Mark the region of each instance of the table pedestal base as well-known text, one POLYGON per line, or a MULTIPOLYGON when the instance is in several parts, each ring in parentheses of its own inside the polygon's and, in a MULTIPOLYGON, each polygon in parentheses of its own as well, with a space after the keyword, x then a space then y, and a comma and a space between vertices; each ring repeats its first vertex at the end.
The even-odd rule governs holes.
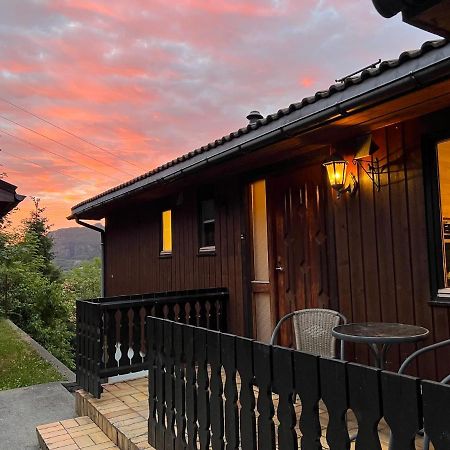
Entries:
POLYGON ((376 365, 377 368, 384 369, 386 358, 387 351, 389 350, 390 346, 390 344, 381 344, 371 343, 373 344, 369 344, 369 347, 372 351, 375 357, 376 365))

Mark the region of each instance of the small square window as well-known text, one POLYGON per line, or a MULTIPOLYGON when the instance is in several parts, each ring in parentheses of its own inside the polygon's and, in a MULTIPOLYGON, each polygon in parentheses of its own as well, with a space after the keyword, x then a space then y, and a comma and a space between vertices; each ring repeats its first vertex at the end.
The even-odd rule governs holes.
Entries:
POLYGON ((161 219, 161 254, 172 254, 172 214, 171 210, 166 210, 162 212, 161 219))
POLYGON ((200 251, 215 251, 215 204, 213 199, 206 199, 200 201, 200 215, 199 219, 200 231, 199 235, 200 247, 200 251))

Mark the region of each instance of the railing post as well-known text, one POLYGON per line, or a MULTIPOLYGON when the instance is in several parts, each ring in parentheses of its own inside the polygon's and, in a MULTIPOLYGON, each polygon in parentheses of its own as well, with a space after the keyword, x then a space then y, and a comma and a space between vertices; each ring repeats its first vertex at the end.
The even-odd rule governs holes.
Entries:
POLYGON ((76 314, 77 332, 76 367, 77 384, 99 399, 102 392, 102 388, 100 380, 100 371, 102 355, 102 329, 101 304, 87 301, 82 301, 78 300, 76 306, 76 314))

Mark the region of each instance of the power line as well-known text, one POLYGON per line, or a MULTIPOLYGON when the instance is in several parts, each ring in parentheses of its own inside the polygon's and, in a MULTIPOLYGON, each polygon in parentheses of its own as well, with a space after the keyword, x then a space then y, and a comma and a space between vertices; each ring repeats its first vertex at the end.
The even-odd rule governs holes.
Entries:
POLYGON ((40 146, 24 139, 22 139, 0 128, 0 132, 18 141, 31 146, 39 149, 42 151, 56 156, 74 164, 85 168, 92 171, 96 172, 117 182, 122 181, 118 179, 102 172, 89 166, 88 166, 57 153, 40 146))
MULTIPOLYGON (((22 160, 44 169, 59 173, 65 177, 68 177, 81 182, 85 183, 86 181, 66 173, 60 171, 52 167, 42 165, 31 160, 14 154, 1 148, 0 147, 0 151, 11 156, 20 160, 22 160)), ((93 185, 92 183, 88 183, 88 184, 93 185)))
POLYGON ((110 167, 116 170, 122 171, 124 173, 130 176, 133 176, 133 174, 118 168, 112 164, 106 163, 98 159, 76 149, 46 135, 30 128, 15 121, 6 117, 0 115, 0 119, 1 118, 7 121, 27 130, 39 136, 49 140, 57 144, 77 153, 81 155, 91 159, 99 163, 110 167))
POLYGON ((20 106, 19 106, 4 98, 0 97, 0 100, 22 111, 27 113, 40 120, 62 131, 69 135, 78 139, 85 143, 94 147, 100 150, 109 154, 115 158, 119 160, 127 163, 136 167, 141 170, 143 169, 136 164, 130 161, 120 157, 116 155, 112 152, 102 147, 97 145, 78 135, 72 132, 67 130, 60 126, 32 112, 20 106))

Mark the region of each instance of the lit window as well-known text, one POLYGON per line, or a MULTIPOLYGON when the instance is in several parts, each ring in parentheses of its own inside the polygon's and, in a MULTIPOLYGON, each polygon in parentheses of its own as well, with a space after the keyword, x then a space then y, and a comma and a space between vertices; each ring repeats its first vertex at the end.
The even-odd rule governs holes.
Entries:
POLYGON ((162 212, 161 225, 161 254, 168 254, 172 252, 172 217, 171 210, 167 210, 162 212))
POLYGON ((200 215, 199 220, 200 230, 200 234, 199 238, 200 242, 200 251, 215 251, 215 205, 213 199, 200 200, 200 215))
POLYGON ((442 264, 444 288, 450 288, 450 140, 438 143, 437 152, 439 175, 439 186, 441 211, 440 218, 440 223, 442 244, 442 264))
POLYGON ((445 140, 437 143, 433 143, 425 147, 423 154, 425 196, 427 219, 427 227, 429 259, 430 281, 432 300, 450 302, 450 140, 445 140))

